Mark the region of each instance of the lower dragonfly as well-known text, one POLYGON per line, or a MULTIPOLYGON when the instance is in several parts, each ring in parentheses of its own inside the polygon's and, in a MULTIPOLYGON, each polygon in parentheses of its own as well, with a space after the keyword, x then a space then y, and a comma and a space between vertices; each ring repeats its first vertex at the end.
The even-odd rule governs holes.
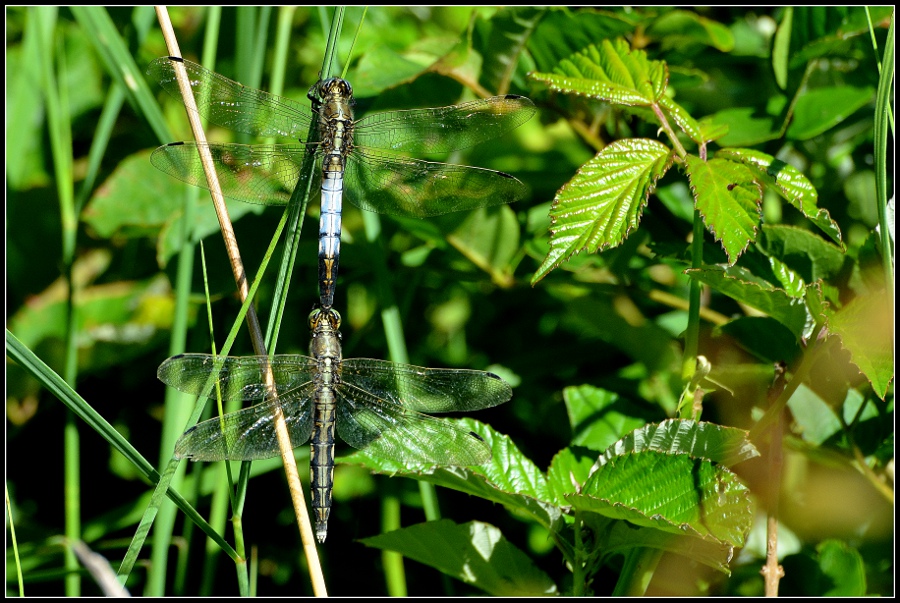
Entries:
MULTIPOLYGON (((526 185, 507 173, 482 168, 421 160, 413 156, 450 153, 502 135, 528 121, 537 110, 529 98, 508 94, 444 107, 382 112, 355 119, 352 87, 348 81, 334 77, 319 82, 309 90, 312 107, 244 85, 179 57, 160 57, 151 63, 147 73, 172 96, 183 102, 177 72, 184 68, 196 99, 197 111, 216 125, 261 137, 280 136, 302 143, 269 145, 207 144, 225 196, 246 202, 267 205, 286 205, 298 183, 306 153, 312 153, 319 166, 315 178, 321 183, 319 306, 331 308, 339 261, 343 194, 360 209, 399 216, 420 218, 509 203, 525 197, 526 185), (312 127, 312 136, 304 141, 312 127)), ((161 146, 150 157, 154 166, 174 177, 195 186, 208 187, 197 144, 180 142, 161 146)))
POLYGON ((486 463, 491 457, 490 447, 476 434, 444 420, 421 414, 479 410, 502 404, 512 397, 510 385, 491 372, 461 369, 432 369, 367 358, 342 359, 339 312, 318 307, 308 316, 311 331, 310 356, 294 355, 215 357, 205 354, 182 354, 165 360, 158 369, 158 377, 166 384, 186 393, 214 397, 217 388, 225 400, 263 400, 253 406, 199 423, 184 433, 176 443, 175 457, 199 461, 239 460, 244 461, 270 458, 281 454, 274 429, 274 405, 281 404, 293 448, 312 440, 310 463, 312 506, 316 517, 315 534, 320 543, 325 541, 332 500, 335 432, 348 444, 386 459, 402 462, 449 466, 466 466, 486 463), (271 395, 265 379, 268 367, 274 375, 276 396, 271 395))

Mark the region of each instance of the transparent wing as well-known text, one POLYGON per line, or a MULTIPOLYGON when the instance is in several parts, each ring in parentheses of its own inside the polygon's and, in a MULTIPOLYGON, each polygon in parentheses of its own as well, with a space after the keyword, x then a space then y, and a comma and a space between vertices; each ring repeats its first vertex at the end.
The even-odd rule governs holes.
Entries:
MULTIPOLYGON (((250 203, 268 205, 285 205, 289 201, 291 194, 299 179, 305 151, 305 147, 297 145, 267 145, 205 144, 212 156, 223 192, 227 197, 250 203)), ((151 162, 156 168, 186 183, 208 189, 208 185, 196 143, 180 142, 158 147, 151 156, 151 162)), ((321 170, 314 170, 314 178, 318 181, 321 177, 321 170)))
POLYGON ((360 119, 354 127, 354 140, 357 145, 415 154, 426 153, 444 153, 468 147, 500 136, 518 127, 534 115, 536 108, 529 98, 516 95, 505 95, 467 102, 447 107, 393 111, 374 114, 360 119))
POLYGON ((341 438, 353 447, 366 450, 377 456, 401 462, 418 463, 451 466, 464 466, 482 464, 491 458, 490 448, 480 437, 445 420, 434 418, 408 409, 385 398, 381 398, 344 382, 335 389, 337 400, 337 431, 341 438))
MULTIPOLYGON (((274 427, 274 402, 266 401, 244 409, 204 421, 185 432, 176 443, 175 457, 199 461, 240 460, 248 461, 269 458, 281 455, 274 427)), ((312 401, 315 389, 311 382, 280 397, 293 449, 310 440, 312 428, 312 401)))
POLYGON ((373 394, 375 398, 390 400, 393 406, 412 411, 437 413, 478 410, 495 406, 508 401, 512 395, 511 387, 502 379, 490 372, 462 369, 432 369, 367 358, 355 358, 342 361, 341 381, 351 391, 361 390, 373 394))
MULTIPOLYGON (((280 136, 296 139, 306 138, 313 117, 309 107, 286 98, 273 95, 260 90, 248 87, 218 74, 190 61, 181 60, 187 72, 195 97, 199 113, 213 123, 226 128, 259 136, 280 136)), ((164 56, 151 62, 147 72, 150 77, 161 85, 170 95, 183 102, 175 70, 176 61, 164 56)))
POLYGON ((213 387, 217 382, 223 399, 240 401, 263 399, 269 393, 265 381, 266 364, 270 366, 274 377, 277 394, 285 401, 298 390, 312 381, 316 370, 316 360, 310 357, 301 355, 249 356, 228 356, 215 358, 207 354, 182 354, 166 359, 158 368, 158 378, 168 385, 186 393, 216 398, 216 391, 213 387))
POLYGON ((345 187, 349 201, 362 209, 398 216, 424 217, 509 203, 526 196, 527 189, 523 183, 506 173, 481 168, 425 161, 384 154, 369 148, 356 148, 347 160, 345 172, 345 187))

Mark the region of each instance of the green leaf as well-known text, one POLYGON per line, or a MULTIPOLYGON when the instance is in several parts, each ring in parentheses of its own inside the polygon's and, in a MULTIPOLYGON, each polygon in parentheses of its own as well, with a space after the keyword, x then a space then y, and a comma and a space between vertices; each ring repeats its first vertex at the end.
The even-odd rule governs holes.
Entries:
POLYGON ((809 284, 818 280, 830 281, 839 275, 844 263, 844 255, 840 248, 826 241, 807 230, 788 225, 763 225, 758 247, 761 252, 771 258, 776 258, 796 272, 809 284))
POLYGON ((640 363, 646 366, 648 371, 653 372, 673 370, 678 357, 673 337, 664 329, 651 320, 633 320, 633 317, 624 315, 611 300, 598 297, 580 297, 566 304, 561 324, 566 330, 581 337, 601 339, 621 350, 640 363), (597 316, 603 316, 604 320, 597 320, 597 316))
POLYGON ((824 596, 835 596, 860 597, 866 595, 866 575, 864 561, 858 550, 841 541, 832 539, 821 542, 817 547, 819 566, 822 575, 821 584, 827 584, 831 587, 817 595, 824 596))
POLYGON ((752 524, 753 517, 748 490, 731 471, 708 460, 691 458, 688 454, 670 454, 649 450, 612 458, 595 472, 584 485, 581 494, 566 497, 577 509, 676 534, 712 539, 734 546, 742 546, 752 524))
POLYGON ((661 61, 649 61, 645 51, 632 51, 626 41, 620 39, 614 41, 604 40, 599 47, 592 45, 562 61, 554 69, 554 73, 534 72, 528 75, 533 80, 544 83, 555 91, 586 96, 602 100, 617 105, 649 107, 657 103, 665 93, 668 77, 666 65, 661 61))
POLYGON ((476 433, 492 448, 492 459, 484 465, 469 467, 436 467, 401 463, 378 458, 362 450, 345 457, 340 457, 337 461, 358 464, 376 473, 408 477, 450 488, 502 504, 531 517, 548 529, 559 519, 560 513, 545 477, 532 461, 523 455, 509 438, 494 431, 491 427, 469 418, 452 422, 476 433))
MULTIPOLYGON (((713 568, 728 575, 732 572, 727 567, 733 556, 733 546, 710 539, 688 538, 657 529, 638 526, 624 521, 616 521, 603 532, 601 543, 603 552, 608 555, 627 552, 636 548, 654 548, 680 555, 713 568)), ((589 514, 585 521, 590 525, 596 522, 589 521, 594 518, 589 514)))
POLYGON ((705 137, 700 125, 686 110, 668 96, 664 96, 659 99, 659 104, 679 127, 683 131, 698 145, 713 139, 705 137))
POLYGON ((794 421, 802 439, 817 445, 821 445, 843 429, 840 419, 830 405, 813 390, 801 383, 788 402, 794 421))
POLYGON ((599 40, 609 39, 629 34, 634 30, 635 24, 642 17, 635 13, 627 14, 588 9, 580 9, 576 12, 566 8, 553 8, 544 18, 528 42, 528 50, 534 59, 538 71, 550 72, 563 59, 571 56, 599 40))
POLYGON ((696 206, 703 218, 705 225, 722 244, 728 256, 730 264, 736 262, 738 257, 755 238, 760 219, 760 210, 762 195, 759 186, 755 183, 749 170, 732 162, 716 159, 704 161, 694 155, 688 155, 686 163, 691 189, 695 198, 696 206))
POLYGON ((734 299, 757 309, 777 320, 791 331, 797 339, 809 337, 813 324, 803 299, 793 298, 783 291, 763 281, 752 281, 753 277, 740 269, 731 268, 727 270, 718 266, 712 266, 700 269, 690 269, 685 271, 689 276, 709 285, 714 289, 734 299))
POLYGON ((483 61, 481 81, 486 84, 489 90, 508 91, 515 72, 516 66, 529 40, 536 33, 538 24, 548 11, 543 8, 521 6, 502 8, 489 21, 490 31, 485 47, 487 51, 482 51, 483 61))
POLYGON ((730 52, 734 47, 734 38, 730 30, 722 24, 686 10, 673 10, 662 15, 647 28, 646 34, 660 40, 663 49, 668 50, 674 48, 684 53, 692 45, 704 45, 713 47, 722 52, 730 52))
POLYGON ((876 394, 884 399, 894 375, 893 364, 893 343, 894 321, 890 303, 886 295, 864 295, 855 298, 831 316, 829 323, 831 330, 839 336, 843 347, 850 352, 852 361, 869 380, 876 394))
MULTIPOLYGON (((721 110, 709 117, 714 123, 726 126, 729 131, 716 142, 723 147, 735 147, 753 145, 776 139, 780 136, 779 130, 774 127, 774 118, 769 115, 758 115, 757 109, 748 107, 735 107, 721 110)), ((721 150, 715 154, 719 156, 721 150)))
POLYGON ((711 461, 726 466, 731 466, 745 460, 759 456, 759 452, 749 440, 745 430, 703 422, 679 419, 669 419, 657 424, 649 424, 637 429, 608 448, 598 459, 598 465, 602 466, 611 461, 614 457, 647 451, 663 452, 669 454, 686 454, 692 457, 711 461))
POLYGON ((405 56, 395 51, 386 44, 376 44, 361 57, 352 79, 354 92, 358 97, 363 98, 374 96, 387 89, 412 81, 427 69, 438 57, 434 56, 405 56))
POLYGON ((843 122, 854 113, 874 101, 874 88, 869 86, 860 88, 845 84, 841 86, 814 89, 799 97, 796 102, 793 113, 793 120, 786 133, 788 138, 794 140, 807 140, 821 134, 843 122))
POLYGON ((716 152, 716 157, 739 162, 748 167, 760 181, 773 188, 836 243, 842 245, 840 228, 830 217, 828 211, 817 207, 818 193, 808 179, 794 167, 767 154, 751 149, 724 149, 716 152))
POLYGON ((791 362, 802 353, 802 349, 798 344, 797 338, 784 325, 769 317, 746 316, 736 318, 721 326, 716 328, 716 334, 720 333, 733 339, 743 348, 764 362, 771 363, 778 361, 791 362))
POLYGON ((558 594, 556 586, 548 575, 538 568, 528 556, 506 539, 497 527, 481 522, 471 522, 460 524, 444 519, 437 521, 422 523, 376 536, 359 540, 365 545, 379 549, 395 551, 410 559, 423 563, 463 582, 477 587, 494 596, 518 597, 558 594))
POLYGON ((672 158, 670 149, 657 141, 649 139, 629 139, 613 142, 581 168, 575 176, 557 194, 550 212, 552 222, 550 251, 531 280, 532 286, 562 262, 581 250, 592 252, 619 245, 637 225, 650 193, 658 180, 669 168, 672 158))
POLYGON ((635 417, 628 411, 633 409, 633 403, 619 398, 618 394, 588 385, 564 388, 563 394, 573 435, 571 441, 573 445, 582 446, 602 452, 622 437, 645 424, 645 420, 635 417))
POLYGON ((474 264, 490 275, 493 281, 500 286, 510 288, 513 284, 514 260, 518 255, 520 230, 515 212, 508 205, 492 208, 482 208, 467 214, 461 224, 451 233, 447 235, 447 241, 474 264))
POLYGON ((554 456, 547 471, 547 480, 550 490, 554 493, 556 504, 560 506, 568 506, 565 496, 579 491, 582 485, 589 477, 597 456, 595 452, 583 449, 575 450, 566 447, 554 456))

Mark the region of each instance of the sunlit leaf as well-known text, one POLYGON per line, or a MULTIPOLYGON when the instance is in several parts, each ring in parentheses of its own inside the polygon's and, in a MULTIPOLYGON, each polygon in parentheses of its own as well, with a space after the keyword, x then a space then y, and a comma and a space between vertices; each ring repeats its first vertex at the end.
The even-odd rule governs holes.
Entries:
POLYGON ((749 170, 732 162, 714 159, 704 161, 694 155, 688 155, 686 163, 691 188, 696 201, 696 206, 702 217, 706 226, 722 244, 728 256, 730 263, 734 263, 749 243, 755 240, 760 220, 760 211, 762 196, 759 186, 755 183, 749 170))
POLYGON ((695 143, 700 144, 713 139, 705 137, 700 125, 686 110, 673 100, 666 96, 662 96, 659 100, 659 104, 673 120, 677 126, 691 138, 695 143))
POLYGON ((817 207, 818 193, 808 179, 794 167, 767 154, 751 149, 724 149, 716 152, 716 157, 739 162, 748 167, 761 182, 772 187, 835 242, 842 246, 840 227, 830 217, 828 211, 817 207))
POLYGON ((592 474, 585 484, 581 494, 566 496, 573 506, 581 510, 676 534, 715 539, 733 546, 742 546, 751 526, 753 517, 748 490, 732 472, 707 460, 693 458, 686 454, 670 454, 646 450, 642 452, 616 456, 592 474))
POLYGON ((748 432, 740 429, 704 422, 676 419, 669 419, 657 424, 649 424, 632 432, 608 448, 598 459, 598 465, 602 466, 616 457, 648 450, 673 454, 687 454, 692 457, 709 460, 727 467, 760 455, 748 438, 748 432))
POLYGON ((831 316, 829 323, 832 330, 840 336, 842 346, 849 351, 853 362, 869 380, 877 395, 883 399, 894 376, 893 348, 894 316, 887 295, 859 295, 831 316))
POLYGON ((599 40, 613 38, 631 33, 642 16, 635 13, 628 14, 592 9, 583 9, 576 11, 563 7, 559 7, 550 10, 541 21, 540 25, 531 37, 528 44, 528 51, 533 56, 538 71, 550 72, 562 60, 585 48, 599 40))
POLYGON ((658 180, 671 165, 671 149, 656 141, 649 139, 628 139, 613 142, 581 168, 575 176, 558 192, 550 213, 552 221, 550 253, 532 278, 533 285, 562 262, 581 250, 592 252, 619 245, 637 225, 650 193, 658 180))
POLYGON ((460 491, 499 503, 532 517, 547 529, 560 518, 560 510, 553 502, 554 497, 542 472, 513 443, 507 436, 498 433, 488 426, 471 419, 461 419, 455 423, 478 434, 492 449, 492 459, 484 465, 468 467, 435 467, 395 462, 376 457, 363 450, 338 459, 338 462, 357 463, 376 473, 409 477, 460 491))
POLYGON ((553 91, 587 96, 618 105, 649 107, 658 102, 665 92, 668 77, 666 65, 661 61, 649 61, 645 51, 632 51, 627 42, 621 39, 603 40, 600 46, 592 45, 562 61, 554 69, 554 73, 531 73, 530 77, 549 86, 553 91))

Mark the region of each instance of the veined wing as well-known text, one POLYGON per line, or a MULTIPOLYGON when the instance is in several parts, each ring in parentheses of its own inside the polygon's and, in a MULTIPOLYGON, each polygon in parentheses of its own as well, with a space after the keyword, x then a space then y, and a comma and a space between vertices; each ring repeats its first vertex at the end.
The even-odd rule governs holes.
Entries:
POLYGON ((527 189, 524 184, 509 174, 488 169, 425 161, 386 154, 370 148, 356 148, 348 158, 344 177, 348 201, 363 209, 386 214, 419 218, 509 203, 525 196, 527 189))
POLYGON ((518 127, 534 115, 536 109, 531 99, 516 95, 504 95, 437 108, 390 111, 363 117, 354 125, 354 140, 357 145, 413 154, 430 153, 444 153, 468 147, 502 135, 518 127))
POLYGON ((282 136, 288 138, 301 139, 306 137, 313 117, 309 107, 286 98, 273 95, 263 91, 245 86, 187 60, 164 57, 151 61, 147 73, 172 96, 183 102, 182 96, 175 72, 175 62, 182 62, 194 93, 199 113, 215 124, 232 130, 260 136, 282 136))
MULTIPOLYGON (((274 425, 274 402, 266 401, 250 407, 201 422, 184 433, 176 442, 175 457, 199 461, 240 460, 245 461, 265 459, 281 455, 274 425)), ((279 397, 293 449, 310 440, 313 422, 312 403, 315 387, 310 382, 279 397)))
POLYGON ((512 395, 511 387, 504 380, 490 372, 465 369, 436 369, 400 364, 382 360, 366 358, 355 358, 342 361, 341 382, 352 387, 352 391, 361 390, 372 393, 376 398, 389 401, 391 405, 412 411, 436 413, 479 410, 499 405, 509 400, 512 395))
MULTIPOLYGON (((267 145, 205 144, 212 156, 223 192, 227 197, 250 203, 268 205, 285 205, 289 201, 291 194, 299 179, 306 147, 295 145, 267 145)), ((196 143, 178 142, 158 147, 151 156, 151 163, 160 170, 191 185, 209 188, 196 143)), ((314 170, 316 180, 321 178, 320 170, 314 170)))
POLYGON ((404 462, 451 466, 465 466, 486 463, 491 457, 491 449, 480 437, 447 421, 421 414, 345 382, 335 388, 337 400, 337 432, 343 440, 355 448, 364 449, 379 457, 404 462))
POLYGON ((167 359, 158 368, 158 378, 168 385, 186 393, 215 398, 217 394, 213 386, 217 382, 223 399, 240 401, 262 399, 269 394, 265 381, 266 365, 270 366, 273 374, 277 393, 285 403, 290 396, 297 397, 296 392, 312 381, 316 368, 316 359, 303 355, 247 356, 227 356, 215 358, 208 354, 182 354, 167 359))

